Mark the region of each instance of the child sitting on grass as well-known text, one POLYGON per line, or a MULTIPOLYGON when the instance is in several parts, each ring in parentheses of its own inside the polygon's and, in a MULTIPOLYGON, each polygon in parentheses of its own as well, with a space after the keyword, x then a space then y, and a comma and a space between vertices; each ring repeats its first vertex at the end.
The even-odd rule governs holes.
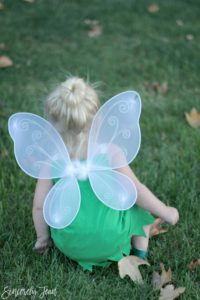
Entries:
MULTIPOLYGON (((85 269, 91 270, 93 266, 107 266, 110 261, 118 261, 122 258, 123 254, 129 255, 132 247, 132 253, 142 258, 147 256, 150 228, 154 220, 150 213, 173 225, 177 223, 179 216, 178 212, 175 208, 167 206, 162 202, 144 185, 137 178, 129 166, 125 166, 117 170, 130 178, 136 187, 137 191, 137 198, 136 205, 125 211, 120 211, 114 210, 106 206, 97 198, 92 189, 88 179, 78 181, 81 193, 81 206, 78 215, 70 225, 62 229, 50 228, 50 233, 48 226, 45 222, 43 216, 43 206, 45 197, 55 182, 53 180, 39 179, 36 186, 35 194, 33 204, 33 219, 37 236, 37 240, 35 245, 35 249, 38 253, 42 253, 50 247, 53 241, 56 247, 69 258, 76 261, 85 269)), ((46 112, 49 120, 55 127, 61 135, 68 150, 71 159, 78 160, 85 160, 87 155, 88 136, 93 118, 99 107, 99 99, 93 87, 80 78, 73 77, 60 84, 56 90, 51 93, 46 102, 46 112)))

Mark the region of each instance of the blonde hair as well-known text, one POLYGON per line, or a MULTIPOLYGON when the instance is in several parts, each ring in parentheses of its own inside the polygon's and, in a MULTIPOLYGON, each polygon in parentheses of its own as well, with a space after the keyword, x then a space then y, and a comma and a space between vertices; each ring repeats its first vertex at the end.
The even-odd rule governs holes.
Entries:
POLYGON ((87 151, 88 135, 92 120, 99 106, 99 99, 95 90, 90 84, 86 82, 82 79, 77 77, 71 77, 64 82, 59 85, 47 98, 45 107, 45 111, 49 120, 56 128, 61 135, 66 145, 70 155, 71 159, 82 159, 86 158, 87 151))

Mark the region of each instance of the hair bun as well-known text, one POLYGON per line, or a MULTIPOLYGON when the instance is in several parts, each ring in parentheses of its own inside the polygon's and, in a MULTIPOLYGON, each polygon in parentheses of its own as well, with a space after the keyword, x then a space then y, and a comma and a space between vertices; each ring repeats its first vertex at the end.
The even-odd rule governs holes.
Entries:
POLYGON ((70 78, 61 84, 60 95, 61 99, 70 106, 70 105, 74 106, 81 102, 85 97, 86 91, 86 84, 83 80, 83 79, 77 77, 73 77, 71 78, 70 78))
POLYGON ((64 131, 68 129, 73 129, 77 131, 80 131, 90 123, 99 106, 99 101, 98 96, 94 88, 90 84, 86 82, 82 79, 77 77, 71 77, 66 80, 59 85, 49 96, 46 102, 46 109, 47 117, 57 126, 63 130, 59 129, 59 132, 64 131))

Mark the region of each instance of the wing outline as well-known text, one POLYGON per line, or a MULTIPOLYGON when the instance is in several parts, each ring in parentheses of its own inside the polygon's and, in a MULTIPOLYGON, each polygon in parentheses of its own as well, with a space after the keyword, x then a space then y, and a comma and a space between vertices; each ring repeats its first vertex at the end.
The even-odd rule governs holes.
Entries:
POLYGON ((27 113, 26 112, 13 114, 8 121, 8 127, 9 133, 14 143, 14 150, 16 161, 22 170, 31 177, 43 179, 49 179, 67 176, 72 167, 72 166, 67 149, 61 137, 55 128, 46 120, 41 117, 31 113, 27 113))
POLYGON ((109 100, 99 109, 94 118, 90 129, 88 146, 87 159, 91 170, 117 169, 125 166, 134 160, 139 150, 141 142, 141 136, 139 122, 141 111, 141 102, 140 95, 134 91, 129 91, 118 94, 109 100), (106 165, 97 159, 101 155, 107 155, 109 163, 106 165))
POLYGON ((134 184, 129 177, 117 171, 113 170, 100 170, 97 172, 93 171, 89 172, 89 177, 90 183, 94 192, 99 200, 109 207, 116 210, 126 210, 130 208, 135 204, 137 197, 137 192, 136 188, 134 184))
POLYGON ((44 202, 43 209, 43 214, 45 222, 52 228, 60 229, 64 228, 68 226, 73 222, 77 215, 79 211, 81 202, 81 198, 80 189, 77 180, 74 175, 70 177, 65 177, 59 180, 51 189, 47 195, 44 202))

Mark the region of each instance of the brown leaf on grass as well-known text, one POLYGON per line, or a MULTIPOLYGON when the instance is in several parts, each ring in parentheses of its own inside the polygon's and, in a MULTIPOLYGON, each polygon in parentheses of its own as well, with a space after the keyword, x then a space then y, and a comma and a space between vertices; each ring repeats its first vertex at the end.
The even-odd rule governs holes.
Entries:
POLYGON ((97 37, 101 35, 102 33, 102 29, 100 25, 96 25, 89 31, 88 32, 88 36, 91 38, 97 37))
POLYGON ((181 27, 184 25, 183 21, 181 20, 176 20, 176 24, 181 27))
POLYGON ((7 50, 8 49, 5 43, 0 43, 0 50, 7 50))
POLYGON ((149 83, 151 82, 145 82, 144 85, 147 90, 151 90, 157 92, 155 93, 164 94, 168 91, 168 83, 166 82, 161 83, 155 82, 149 83))
POLYGON ((143 265, 148 265, 149 267, 149 263, 146 261, 139 258, 135 256, 127 256, 125 257, 124 257, 118 262, 119 274, 122 279, 127 275, 135 282, 141 284, 143 283, 143 280, 140 272, 138 266, 143 265))
POLYGON ((0 158, 3 159, 9 156, 8 150, 4 148, 0 151, 0 158))
POLYGON ((190 41, 194 39, 194 36, 191 34, 187 34, 186 37, 186 39, 190 41))
POLYGON ((85 24, 90 26, 94 26, 99 24, 99 21, 98 20, 94 20, 93 18, 93 20, 89 19, 85 19, 84 22, 85 24))
POLYGON ((157 13, 160 9, 160 7, 158 5, 153 3, 154 4, 150 4, 148 7, 148 12, 151 13, 157 13))
POLYGON ((161 289, 165 284, 170 282, 172 278, 172 272, 170 268, 166 271, 164 266, 163 263, 160 263, 161 270, 161 274, 160 276, 158 272, 153 272, 152 284, 155 290, 156 289, 161 289))
POLYGON ((161 292, 160 295, 159 300, 172 300, 178 298, 181 294, 185 292, 185 287, 181 287, 174 289, 174 285, 168 285, 164 288, 161 288, 161 292))
POLYGON ((94 38, 100 36, 102 33, 102 28, 98 20, 94 20, 86 19, 84 22, 85 24, 89 26, 88 36, 91 38, 94 38))
POLYGON ((188 265, 188 268, 191 270, 193 270, 197 268, 199 265, 200 267, 200 259, 196 259, 192 260, 188 265))
POLYGON ((34 0, 23 0, 24 2, 33 3, 36 1, 34 0))
POLYGON ((185 116, 188 123, 191 127, 195 127, 196 128, 200 126, 200 112, 199 114, 195 107, 193 107, 191 111, 189 112, 191 113, 185 112, 185 116))
POLYGON ((161 226, 164 221, 162 219, 158 218, 157 218, 153 224, 151 226, 149 236, 151 239, 154 236, 164 233, 166 233, 168 230, 161 227, 160 224, 161 226))
POLYGON ((5 7, 3 3, 1 1, 0 3, 0 10, 4 10, 5 7))
POLYGON ((0 56, 0 68, 4 68, 8 67, 13 66, 13 62, 9 57, 5 56, 0 56))

